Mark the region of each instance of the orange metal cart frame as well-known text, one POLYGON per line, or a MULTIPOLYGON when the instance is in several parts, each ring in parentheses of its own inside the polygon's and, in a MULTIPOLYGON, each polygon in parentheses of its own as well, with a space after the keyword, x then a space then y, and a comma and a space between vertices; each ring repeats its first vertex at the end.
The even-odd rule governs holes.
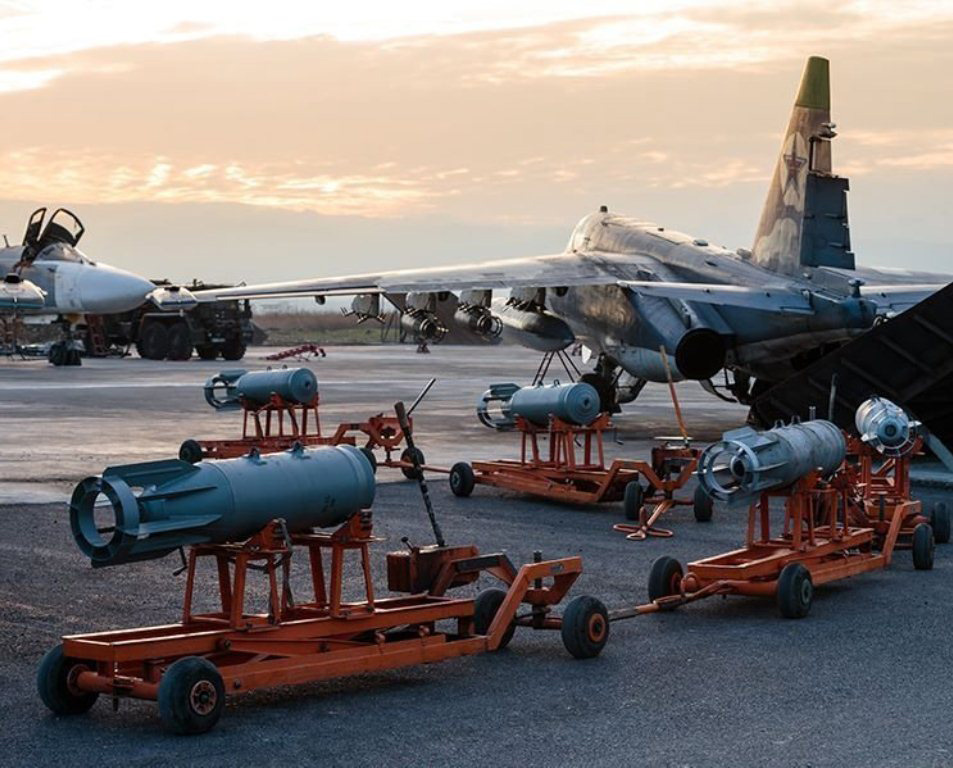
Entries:
POLYGON ((560 628, 561 618, 548 615, 550 607, 561 601, 582 570, 581 557, 570 557, 529 563, 516 570, 503 554, 480 556, 475 547, 424 548, 388 555, 390 578, 408 588, 424 584, 424 591, 392 597, 376 598, 371 580, 368 545, 372 542, 370 513, 354 517, 334 533, 287 534, 281 521, 275 521, 243 544, 198 545, 189 549, 182 621, 176 624, 69 636, 63 638, 63 652, 68 658, 83 660, 75 667, 69 684, 82 692, 155 700, 165 670, 177 659, 196 655, 211 661, 221 674, 228 694, 443 660, 497 649, 513 624, 543 629, 560 628), (447 589, 475 581, 481 572, 491 573, 509 586, 505 597, 485 635, 473 631, 474 599, 447 597, 447 589), (210 613, 193 613, 197 563, 205 558, 215 561, 221 610, 210 613), (288 578, 293 550, 307 551, 314 596, 310 602, 294 602, 288 578), (358 553, 362 566, 366 599, 347 603, 342 596, 344 556, 350 550, 358 553), (268 613, 247 613, 244 605, 248 570, 264 570, 269 586, 268 613), (454 621, 454 630, 439 630, 437 622, 454 621), (517 616, 521 604, 530 605, 529 614, 517 616), (324 563, 327 550, 331 552, 327 576, 324 563))

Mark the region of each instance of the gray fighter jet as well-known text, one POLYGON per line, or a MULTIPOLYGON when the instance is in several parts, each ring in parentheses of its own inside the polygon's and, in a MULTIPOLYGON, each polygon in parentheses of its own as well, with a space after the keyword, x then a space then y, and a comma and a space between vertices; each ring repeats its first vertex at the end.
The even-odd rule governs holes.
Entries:
POLYGON ((831 143, 836 134, 830 116, 829 62, 822 57, 809 58, 782 143, 752 249, 731 250, 646 221, 613 213, 605 207, 578 222, 564 253, 474 265, 293 281, 216 291, 197 299, 356 295, 352 307, 359 320, 380 315, 383 296, 404 312, 402 322, 420 338, 438 340, 453 321, 486 338, 502 333, 533 349, 549 353, 579 341, 598 356, 594 373, 585 376, 608 401, 625 402, 635 398, 646 381, 666 381, 666 367, 675 379, 696 379, 714 393, 748 402, 770 384, 781 380, 870 328, 875 322, 905 309, 949 282, 953 276, 858 267, 851 249, 847 207, 848 180, 832 173, 831 143), (509 291, 508 297, 493 297, 493 291, 509 291))
MULTIPOLYGON (((73 213, 63 208, 57 209, 43 226, 47 208, 40 208, 31 215, 21 245, 0 247, 0 269, 5 276, 0 286, 0 317, 48 315, 56 318, 68 336, 70 327, 85 314, 110 314, 133 310, 152 295, 159 308, 165 309, 165 297, 151 281, 129 272, 89 259, 77 246, 86 228, 73 213)), ((78 364, 78 354, 57 354, 49 358, 56 364, 78 364)), ((53 346, 59 352, 68 352, 73 348, 67 340, 53 346)))

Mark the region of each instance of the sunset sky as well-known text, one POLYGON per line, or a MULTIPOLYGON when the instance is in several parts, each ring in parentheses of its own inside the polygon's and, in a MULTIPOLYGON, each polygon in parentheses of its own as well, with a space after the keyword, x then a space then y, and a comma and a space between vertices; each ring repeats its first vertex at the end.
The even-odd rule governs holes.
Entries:
POLYGON ((74 2, 0 2, 0 109, 5 117, 0 157, 0 229, 18 242, 27 214, 38 204, 71 206, 87 224, 86 251, 93 257, 155 277, 261 281, 561 251, 576 220, 600 204, 734 247, 749 246, 805 57, 815 53, 831 58, 836 170, 851 177, 851 219, 855 250, 861 263, 953 270, 953 2, 726 2, 698 0, 607 2, 281 2, 74 2))

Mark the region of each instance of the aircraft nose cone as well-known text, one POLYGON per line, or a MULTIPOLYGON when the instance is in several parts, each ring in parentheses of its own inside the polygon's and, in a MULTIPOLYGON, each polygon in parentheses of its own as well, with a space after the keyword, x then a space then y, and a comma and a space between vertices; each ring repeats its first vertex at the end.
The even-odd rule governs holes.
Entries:
POLYGON ((84 311, 96 314, 105 314, 126 312, 138 307, 155 287, 150 281, 129 272, 102 264, 98 264, 94 267, 87 267, 79 281, 79 291, 84 311))

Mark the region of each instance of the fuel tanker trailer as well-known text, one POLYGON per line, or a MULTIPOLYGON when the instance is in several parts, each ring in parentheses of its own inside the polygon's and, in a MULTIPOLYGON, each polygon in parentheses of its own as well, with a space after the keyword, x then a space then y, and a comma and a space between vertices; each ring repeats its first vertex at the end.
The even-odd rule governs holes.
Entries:
POLYGON ((265 527, 273 519, 281 517, 290 533, 340 525, 374 502, 375 484, 373 469, 363 452, 350 445, 306 449, 298 445, 287 451, 263 455, 254 450, 240 458, 201 461, 195 464, 177 459, 116 466, 80 482, 73 492, 70 505, 71 530, 78 546, 96 568, 161 557, 182 547, 202 543, 241 542, 265 527))

